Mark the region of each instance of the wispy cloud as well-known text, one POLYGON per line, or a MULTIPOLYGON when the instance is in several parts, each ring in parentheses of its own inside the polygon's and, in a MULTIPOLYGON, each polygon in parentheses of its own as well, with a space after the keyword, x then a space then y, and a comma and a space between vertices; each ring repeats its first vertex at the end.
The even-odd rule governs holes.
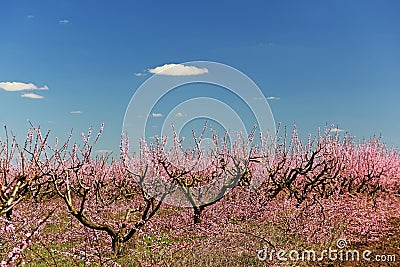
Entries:
POLYGON ((28 14, 27 19, 34 19, 36 17, 33 15, 29 15, 28 14))
POLYGON ((179 112, 175 114, 175 117, 186 117, 186 114, 182 112, 179 112))
POLYGON ((133 74, 138 77, 144 76, 148 75, 145 73, 140 72, 133 74))
POLYGON ((40 95, 33 93, 25 93, 20 96, 24 98, 37 99, 43 99, 44 97, 40 95))
POLYGON ((152 113, 151 116, 154 117, 158 117, 156 118, 160 117, 163 117, 163 114, 161 113, 152 113))
POLYGON ((199 75, 208 73, 208 69, 206 68, 199 68, 195 66, 189 66, 181 64, 164 64, 166 65, 156 67, 152 69, 148 69, 149 72, 155 74, 171 76, 186 76, 199 75))
POLYGON ((266 97, 262 96, 263 97, 253 97, 254 100, 279 100, 280 98, 281 97, 271 96, 266 97))
POLYGON ((271 47, 275 46, 275 43, 271 42, 263 42, 259 43, 259 46, 262 47, 271 47))
POLYGON ((345 130, 337 128, 332 128, 331 131, 331 133, 336 133, 334 134, 338 133, 346 131, 345 130))
POLYGON ((67 19, 63 19, 65 20, 61 20, 58 22, 62 25, 65 25, 70 23, 71 22, 67 19))
POLYGON ((69 113, 71 114, 83 114, 83 112, 79 110, 74 110, 69 113))
POLYGON ((39 87, 32 83, 16 82, 0 82, 0 89, 7 91, 17 91, 36 90, 47 90, 49 89, 48 86, 44 85, 46 86, 39 87))

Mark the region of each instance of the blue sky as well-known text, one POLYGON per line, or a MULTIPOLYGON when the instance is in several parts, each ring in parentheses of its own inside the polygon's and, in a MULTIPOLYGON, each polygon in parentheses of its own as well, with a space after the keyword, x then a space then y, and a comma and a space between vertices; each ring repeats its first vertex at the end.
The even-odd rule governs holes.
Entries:
POLYGON ((359 138, 381 133, 388 144, 400 147, 400 15, 400 3, 396 1, 108 1, 53 0, 43 1, 5 0, 0 2, 0 125, 6 125, 22 141, 29 126, 27 119, 58 136, 63 137, 73 128, 77 135, 91 126, 97 129, 102 121, 106 124, 104 134, 96 149, 101 150, 117 150, 125 112, 131 98, 137 89, 151 74, 148 70, 167 64, 201 60, 220 62, 232 66, 249 76, 267 97, 273 96, 278 98, 269 101, 275 121, 291 127, 295 122, 302 133, 316 133, 318 127, 333 124, 359 138), (22 86, 31 90, 16 90, 22 86))

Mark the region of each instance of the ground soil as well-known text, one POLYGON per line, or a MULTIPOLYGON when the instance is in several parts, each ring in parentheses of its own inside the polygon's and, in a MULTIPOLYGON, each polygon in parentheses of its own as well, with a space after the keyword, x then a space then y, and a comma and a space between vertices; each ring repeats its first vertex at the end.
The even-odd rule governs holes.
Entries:
POLYGON ((396 218, 398 219, 393 219, 393 224, 394 228, 392 234, 386 237, 380 239, 379 241, 362 244, 353 244, 352 249, 357 249, 361 253, 366 250, 373 251, 370 257, 370 261, 360 259, 360 261, 349 261, 326 263, 320 266, 339 267, 355 267, 353 266, 362 267, 376 267, 381 266, 400 267, 400 218, 396 218), (387 259, 386 261, 377 261, 375 257, 378 255, 378 259, 387 259))

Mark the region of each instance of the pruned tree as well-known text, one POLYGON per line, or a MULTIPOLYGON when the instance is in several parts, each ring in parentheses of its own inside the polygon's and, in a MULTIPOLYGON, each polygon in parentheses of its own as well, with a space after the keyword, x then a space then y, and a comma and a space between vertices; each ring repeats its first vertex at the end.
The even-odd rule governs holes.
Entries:
POLYGON ((42 189, 49 186, 48 182, 46 179, 46 174, 43 170, 41 158, 46 157, 46 143, 50 132, 43 136, 41 132, 40 128, 36 128, 31 124, 31 129, 29 130, 23 146, 18 145, 15 135, 10 134, 5 126, 5 140, 0 142, 0 215, 5 214, 9 220, 12 215, 12 209, 22 201, 32 197, 37 198, 41 193, 46 194, 42 189))
MULTIPOLYGON (((128 160, 124 153, 118 161, 104 156, 95 158, 91 157, 93 146, 98 140, 102 131, 102 126, 100 132, 92 143, 90 142, 91 134, 91 128, 86 136, 82 134, 83 144, 81 148, 75 143, 68 154, 61 150, 54 150, 55 154, 53 161, 57 161, 57 167, 48 172, 56 193, 63 201, 70 214, 84 226, 90 229, 106 233, 111 240, 113 255, 117 256, 123 252, 123 245, 130 240, 139 229, 156 214, 162 203, 164 195, 157 199, 153 196, 146 194, 141 185, 146 182, 147 177, 155 174, 146 161, 135 158, 128 160)), ((123 153, 129 152, 120 148, 123 153)), ((69 147, 65 145, 63 149, 69 147)))
POLYGON ((227 132, 221 139, 214 130, 212 133, 212 143, 207 144, 207 146, 201 146, 207 126, 206 124, 198 137, 192 131, 193 142, 193 146, 185 148, 174 129, 173 144, 170 148, 167 148, 167 137, 160 138, 156 137, 154 143, 147 144, 143 141, 143 145, 146 149, 147 155, 151 160, 158 174, 157 179, 164 180, 167 185, 169 182, 174 190, 167 194, 172 195, 171 204, 189 207, 193 208, 193 221, 196 225, 201 222, 201 214, 206 207, 216 204, 225 194, 238 185, 250 185, 251 176, 250 169, 250 165, 254 162, 258 162, 257 149, 253 144, 255 128, 250 134, 248 138, 243 138, 241 134, 238 134, 236 139, 230 143, 227 132))

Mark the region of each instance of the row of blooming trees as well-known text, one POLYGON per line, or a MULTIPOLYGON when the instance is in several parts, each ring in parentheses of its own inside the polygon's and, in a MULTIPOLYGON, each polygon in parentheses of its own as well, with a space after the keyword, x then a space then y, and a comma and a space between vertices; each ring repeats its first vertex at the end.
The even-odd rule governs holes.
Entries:
POLYGON ((211 144, 207 148, 200 146, 207 127, 198 135, 193 132, 193 146, 185 148, 175 133, 171 141, 165 138, 156 138, 152 144, 142 140, 140 153, 136 154, 129 151, 128 139, 121 137, 120 155, 118 159, 105 156, 93 157, 93 149, 103 130, 103 125, 95 137, 90 130, 81 136, 82 144, 73 144, 71 140, 72 132, 65 143, 60 145, 57 138, 53 144, 49 140, 49 133, 43 136, 40 128, 31 127, 24 143, 20 144, 6 132, 6 139, 0 142, 0 251, 6 251, 1 256, 3 267, 23 263, 25 249, 30 245, 40 244, 48 250, 71 256, 73 252, 61 252, 56 248, 50 248, 51 232, 45 230, 58 221, 65 221, 68 215, 72 225, 80 225, 69 238, 79 240, 81 249, 85 248, 85 255, 78 259, 95 261, 103 265, 124 253, 127 242, 142 232, 150 221, 163 222, 163 209, 181 214, 181 206, 192 209, 191 219, 194 226, 203 223, 202 213, 209 208, 211 217, 232 219, 241 216, 243 220, 253 220, 255 215, 259 221, 268 220, 268 210, 277 200, 289 203, 295 207, 319 207, 322 212, 329 210, 327 203, 344 204, 337 200, 361 194, 374 203, 382 195, 393 195, 398 193, 400 184, 400 155, 398 151, 388 148, 379 137, 358 141, 346 134, 342 136, 328 128, 318 132, 316 137, 310 137, 305 142, 300 139, 295 126, 290 136, 285 132, 256 137, 254 130, 246 139, 239 133, 235 140, 230 140, 227 135, 219 136, 214 132, 211 144), (103 245, 109 240, 109 249, 103 245))

